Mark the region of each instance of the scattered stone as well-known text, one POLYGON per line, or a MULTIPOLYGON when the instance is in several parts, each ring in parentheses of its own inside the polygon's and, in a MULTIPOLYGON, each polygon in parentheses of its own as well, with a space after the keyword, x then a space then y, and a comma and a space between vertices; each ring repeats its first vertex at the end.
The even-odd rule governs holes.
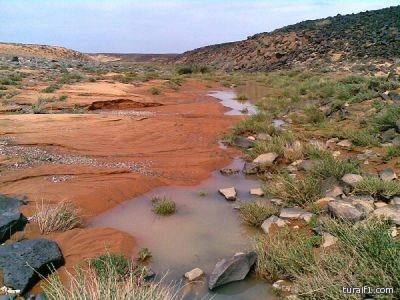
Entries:
POLYGON ((259 168, 259 164, 251 162, 245 162, 243 169, 243 173, 247 175, 253 175, 258 173, 259 168))
POLYGON ((249 139, 250 141, 254 141, 257 139, 253 136, 248 136, 247 139, 249 139))
POLYGON ((396 174, 392 168, 386 168, 379 172, 379 177, 384 181, 391 181, 397 179, 397 175, 396 174))
POLYGON ((321 189, 323 193, 326 197, 339 197, 343 195, 344 194, 343 189, 339 184, 338 180, 334 177, 332 177, 325 179, 322 183, 322 185, 321 189))
POLYGON ((216 265, 210 277, 208 284, 209 289, 212 290, 222 285, 232 282, 242 280, 246 277, 256 260, 257 256, 255 252, 252 251, 247 253, 236 253, 233 257, 225 259, 220 260, 216 265))
POLYGON ((307 222, 309 222, 310 221, 312 217, 312 213, 310 213, 301 208, 294 207, 292 208, 283 208, 280 213, 280 216, 278 216, 282 219, 302 219, 307 222))
POLYGON ((381 134, 381 138, 382 142, 387 143, 385 142, 389 142, 396 137, 396 130, 393 128, 387 130, 382 133, 381 134))
POLYGON ((263 188, 254 188, 250 189, 250 194, 252 195, 259 196, 263 196, 264 194, 263 190, 261 189, 263 188))
POLYGON ((239 169, 227 168, 222 168, 224 169, 220 169, 220 173, 223 175, 228 175, 226 176, 233 175, 239 173, 240 170, 239 169))
POLYGON ((237 193, 234 187, 231 187, 227 188, 219 189, 219 193, 221 193, 226 199, 227 200, 232 201, 236 200, 237 193))
POLYGON ((283 200, 281 199, 276 198, 272 198, 271 200, 270 198, 270 202, 271 202, 276 205, 281 205, 283 204, 283 200))
POLYGON ((267 234, 269 233, 269 229, 270 230, 272 225, 275 225, 279 227, 284 227, 287 223, 286 221, 276 216, 271 216, 262 223, 261 227, 263 231, 267 234))
POLYGON ((275 282, 274 282, 272 286, 275 289, 282 291, 289 292, 291 291, 290 286, 286 285, 284 280, 279 280, 275 282))
POLYGON ((379 157, 380 155, 369 149, 365 149, 362 154, 357 154, 357 156, 356 156, 358 160, 363 161, 361 160, 366 160, 379 157))
POLYGON ((394 146, 400 146, 400 136, 396 136, 391 142, 394 146))
POLYGON ((364 216, 368 216, 370 214, 374 211, 374 200, 372 197, 368 196, 361 196, 357 197, 350 197, 345 200, 351 202, 354 207, 363 212, 364 216))
POLYGON ((199 278, 204 274, 203 270, 199 269, 200 268, 196 268, 188 272, 186 272, 184 276, 190 281, 197 280, 199 278))
POLYGON ((351 148, 352 146, 352 145, 351 141, 347 140, 343 140, 339 142, 338 141, 337 146, 339 146, 345 148, 351 148))
POLYGON ((338 240, 336 237, 328 233, 323 233, 323 244, 321 246, 322 248, 326 248, 331 246, 335 244, 338 240))
POLYGON ((342 178, 341 180, 346 184, 352 187, 355 187, 355 185, 363 180, 363 177, 361 175, 355 174, 345 174, 342 178))
POLYGON ((271 153, 265 153, 258 156, 257 158, 253 160, 253 163, 262 164, 270 165, 271 164, 275 161, 278 156, 279 155, 273 152, 269 152, 271 153))
POLYGON ((328 203, 328 209, 331 214, 336 217, 340 219, 343 219, 347 221, 354 222, 361 220, 363 217, 363 213, 360 211, 358 209, 348 202, 341 200, 336 200, 328 203))
POLYGON ((325 210, 329 209, 328 208, 328 204, 332 201, 335 201, 336 199, 332 197, 325 197, 320 199, 315 202, 318 207, 319 208, 325 210))
POLYGON ((315 166, 317 162, 314 160, 305 160, 300 163, 299 168, 301 170, 307 171, 311 171, 315 166))
POLYGON ((258 135, 257 133, 256 139, 261 141, 265 141, 273 139, 272 138, 269 134, 265 133, 259 133, 258 135))
POLYGON ((393 221, 396 225, 400 225, 400 208, 396 205, 387 205, 377 209, 373 212, 373 214, 384 218, 393 221))
POLYGON ((393 237, 397 237, 398 233, 397 227, 396 226, 392 226, 390 230, 390 235, 393 237))
POLYGON ((332 154, 333 157, 336 158, 340 157, 341 153, 340 151, 334 151, 332 154))
POLYGON ((328 147, 332 144, 334 144, 338 142, 339 142, 339 138, 335 137, 337 138, 332 138, 328 140, 327 140, 325 145, 328 147))
POLYGON ((19 289, 23 293, 35 284, 40 278, 37 272, 44 276, 45 276, 52 272, 52 267, 57 268, 64 264, 64 259, 58 245, 53 241, 41 238, 39 239, 28 240, 0 246, 0 268, 4 275, 4 284, 13 289, 19 289))

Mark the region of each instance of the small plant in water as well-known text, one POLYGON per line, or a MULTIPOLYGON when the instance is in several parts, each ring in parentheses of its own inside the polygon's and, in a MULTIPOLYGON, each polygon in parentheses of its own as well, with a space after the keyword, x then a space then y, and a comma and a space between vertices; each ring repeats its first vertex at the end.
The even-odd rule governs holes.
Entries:
POLYGON ((204 197, 208 195, 208 192, 206 191, 198 191, 197 194, 199 197, 204 197))
POLYGON ((248 114, 249 112, 248 108, 246 107, 244 107, 239 111, 243 114, 248 114))
POLYGON ((176 206, 175 202, 171 199, 165 196, 155 196, 151 199, 153 207, 153 210, 156 214, 165 216, 173 214, 176 210, 176 206))
POLYGON ((143 248, 139 251, 138 255, 137 260, 141 262, 143 262, 152 257, 152 255, 149 249, 147 248, 143 248))

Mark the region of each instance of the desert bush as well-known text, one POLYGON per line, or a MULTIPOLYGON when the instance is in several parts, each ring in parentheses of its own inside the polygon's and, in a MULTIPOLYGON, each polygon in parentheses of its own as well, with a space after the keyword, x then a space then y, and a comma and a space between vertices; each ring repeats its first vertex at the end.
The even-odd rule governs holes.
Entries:
POLYGON ((333 156, 332 155, 330 152, 318 145, 312 144, 308 144, 304 145, 304 154, 307 158, 312 159, 320 160, 324 159, 328 159, 333 156))
POLYGON ((396 105, 385 106, 378 114, 375 114, 369 118, 369 122, 371 123, 379 129, 382 130, 386 130, 391 128, 395 128, 396 124, 396 123, 400 118, 400 106, 396 105))
POLYGON ((389 160, 395 157, 400 157, 400 146, 391 146, 387 148, 387 152, 385 156, 385 159, 389 160))
POLYGON ((384 181, 377 177, 369 176, 364 178, 361 182, 357 183, 354 189, 354 193, 359 194, 367 194, 377 198, 379 197, 388 199, 394 196, 400 196, 400 184, 396 181, 384 181))
POLYGON ((42 234, 48 234, 54 232, 66 231, 71 229, 76 228, 81 226, 83 222, 80 212, 72 203, 63 201, 56 204, 46 204, 42 201, 41 203, 37 203, 36 208, 36 213, 34 219, 37 223, 42 234))
POLYGON ((52 84, 41 91, 44 93, 52 93, 57 90, 61 88, 63 86, 59 84, 52 84))
POLYGON ((377 137, 375 136, 375 132, 370 129, 358 129, 354 130, 349 130, 345 135, 354 145, 359 146, 375 146, 379 145, 379 141, 377 137))
POLYGON ((209 73, 210 71, 207 66, 193 65, 184 65, 186 66, 182 66, 177 69, 177 73, 180 75, 190 74, 199 73, 209 73))
POLYGON ((153 95, 160 95, 162 93, 161 89, 156 87, 153 87, 149 89, 150 93, 153 95))
POLYGON ((156 214, 165 216, 173 214, 176 210, 176 206, 175 202, 171 199, 165 196, 161 197, 159 196, 155 196, 151 199, 153 207, 153 210, 156 214))
POLYGON ((274 205, 261 205, 255 202, 241 202, 239 208, 239 214, 243 221, 250 226, 259 227, 263 222, 265 220, 271 216, 279 213, 279 207, 274 205))

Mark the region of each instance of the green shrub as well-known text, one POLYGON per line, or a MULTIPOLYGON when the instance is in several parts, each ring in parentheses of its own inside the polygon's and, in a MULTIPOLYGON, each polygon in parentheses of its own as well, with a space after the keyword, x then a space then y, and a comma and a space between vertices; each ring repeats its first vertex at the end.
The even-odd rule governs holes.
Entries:
POLYGON ((273 215, 279 214, 279 207, 274 205, 261 205, 255 202, 241 202, 239 208, 239 214, 243 221, 247 224, 251 226, 258 227, 268 218, 273 215))
POLYGON ((340 180, 345 174, 350 173, 359 173, 360 171, 359 162, 355 160, 350 159, 342 160, 338 160, 331 156, 326 156, 316 162, 314 167, 308 172, 313 176, 318 178, 325 179, 330 177, 334 177, 340 180))
POLYGON ((400 157, 400 146, 391 146, 387 148, 387 152, 385 158, 385 159, 389 160, 395 157, 400 157))
POLYGON ((156 214, 165 216, 173 214, 176 210, 176 206, 175 202, 171 199, 165 196, 161 197, 159 196, 155 196, 151 199, 153 207, 153 210, 156 214))
POLYGON ((99 277, 114 276, 121 278, 125 276, 129 272, 130 266, 130 262, 122 254, 110 253, 109 252, 105 254, 97 256, 90 261, 90 265, 96 272, 99 277), (110 270, 114 271, 110 274, 110 270))
POLYGON ((395 128, 396 124, 396 123, 400 118, 400 106, 394 105, 389 105, 391 106, 387 106, 381 110, 378 114, 376 114, 369 119, 370 123, 371 123, 379 129, 382 130, 386 130, 391 128, 395 128))
POLYGON ((52 84, 41 91, 44 93, 52 93, 57 90, 61 88, 63 86, 59 84, 52 84))
POLYGON ((161 89, 156 87, 151 87, 153 88, 149 88, 151 89, 149 90, 152 95, 160 95, 162 93, 161 89))
POLYGON ((346 136, 354 145, 359 146, 375 146, 379 145, 379 141, 374 132, 369 129, 357 129, 355 130, 349 130, 346 134, 346 136))
POLYGON ((204 66, 194 65, 185 65, 187 66, 182 66, 177 69, 177 73, 180 75, 188 74, 201 73, 208 73, 210 72, 208 68, 209 67, 204 66))

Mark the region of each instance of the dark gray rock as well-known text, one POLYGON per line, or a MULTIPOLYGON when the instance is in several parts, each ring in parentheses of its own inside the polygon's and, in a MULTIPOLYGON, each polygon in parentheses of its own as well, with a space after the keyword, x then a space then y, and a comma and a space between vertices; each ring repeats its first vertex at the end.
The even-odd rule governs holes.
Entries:
POLYGON ((250 147, 252 142, 252 141, 247 138, 238 136, 234 140, 234 145, 238 147, 246 149, 250 147))
POLYGON ((259 169, 259 164, 251 162, 245 162, 243 169, 243 173, 247 175, 250 175, 257 174, 257 173, 259 169))
POLYGON ((382 142, 387 143, 385 142, 389 142, 396 137, 396 130, 393 128, 387 130, 382 133, 381 134, 381 138, 382 142))
POLYGON ((227 259, 223 259, 218 262, 215 267, 210 277, 208 284, 210 291, 222 285, 232 282, 242 280, 246 277, 255 262, 257 257, 256 253, 253 251, 246 253, 237 253, 232 257, 227 259))
POLYGON ((57 268, 64 264, 64 258, 57 244, 53 241, 40 238, 41 239, 28 240, 0 246, 0 269, 3 274, 4 282, 5 286, 18 290, 24 293, 40 279, 38 273, 45 276, 51 273, 53 268, 57 268))
POLYGON ((398 178, 395 172, 392 168, 386 168, 379 172, 379 177, 384 181, 392 181, 398 178))
POLYGON ((9 239, 12 234, 19 230, 23 230, 25 226, 28 221, 23 214, 18 211, 18 207, 23 203, 23 201, 13 198, 0 195, 0 243, 2 243, 8 239, 9 239))
POLYGON ((23 230, 28 221, 26 217, 21 213, 18 211, 5 211, 7 212, 0 213, 0 243, 2 243, 10 238, 12 234, 13 234, 17 231, 19 231, 23 230))

